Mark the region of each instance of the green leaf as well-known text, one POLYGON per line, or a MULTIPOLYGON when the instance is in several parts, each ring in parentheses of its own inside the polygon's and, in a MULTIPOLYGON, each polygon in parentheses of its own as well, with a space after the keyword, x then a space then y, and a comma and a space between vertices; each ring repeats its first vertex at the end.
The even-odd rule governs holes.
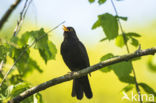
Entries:
POLYGON ((40 54, 45 61, 46 64, 47 62, 47 61, 51 59, 55 59, 55 58, 57 51, 57 50, 54 44, 50 41, 49 40, 48 45, 45 49, 39 49, 40 54))
POLYGON ((4 64, 6 61, 7 52, 9 51, 7 47, 5 46, 7 45, 1 45, 0 43, 0 64, 3 59, 4 64))
MULTIPOLYGON (((26 90, 30 88, 30 84, 25 82, 22 82, 15 85, 12 85, 7 88, 7 92, 9 97, 12 98, 18 95, 26 90)), ((27 98, 20 102, 23 103, 43 103, 42 97, 40 93, 37 93, 27 98)))
POLYGON ((37 62, 30 58, 29 57, 26 61, 25 59, 25 63, 23 62, 21 62, 17 63, 18 70, 19 72, 22 76, 26 76, 27 74, 33 72, 31 71, 36 70, 41 73, 44 71, 38 66, 37 62))
POLYGON ((48 36, 46 36, 47 34, 44 32, 44 29, 42 28, 39 31, 31 31, 31 32, 28 32, 28 34, 27 35, 29 35, 28 44, 31 45, 34 41, 38 40, 41 36, 44 36, 42 39, 40 39, 39 41, 37 41, 34 47, 35 49, 44 49, 45 46, 47 47, 47 42, 48 42, 48 36), (44 35, 45 35, 45 36, 44 35))
POLYGON ((132 61, 136 61, 141 59, 141 57, 137 57, 133 59, 130 60, 132 61))
POLYGON ((118 35, 118 23, 116 17, 108 13, 104 13, 106 14, 100 15, 98 17, 100 21, 101 25, 101 28, 102 26, 104 33, 105 31, 106 38, 108 38, 110 40, 116 38, 118 35))
POLYGON ((106 2, 106 0, 98 0, 99 5, 100 5, 106 2))
MULTIPOLYGON (((113 57, 113 54, 111 53, 109 53, 107 54, 102 57, 101 57, 100 61, 103 61, 109 59, 113 57)), ((105 67, 101 69, 100 70, 100 71, 105 72, 109 72, 111 70, 108 66, 106 67, 105 67)))
POLYGON ((134 77, 130 76, 130 74, 132 71, 132 66, 131 62, 126 62, 125 61, 115 64, 111 65, 110 68, 113 69, 113 70, 118 77, 120 81, 128 83, 134 83, 134 77))
POLYGON ((127 21, 128 18, 127 17, 117 16, 115 17, 118 18, 122 20, 127 21))
POLYGON ((146 93, 150 94, 154 94, 152 95, 156 96, 156 93, 153 88, 152 88, 148 85, 144 83, 139 83, 138 85, 142 87, 146 93))
POLYGON ((118 35, 115 41, 116 46, 120 47, 121 48, 125 45, 123 36, 122 35, 118 35))
POLYGON ((57 50, 55 46, 52 42, 48 40, 48 37, 46 33, 42 27, 40 30, 28 32, 24 33, 21 38, 18 44, 22 45, 23 46, 26 44, 30 46, 31 44, 32 46, 32 42, 33 44, 35 40, 36 42, 36 43, 33 47, 33 48, 38 49, 40 54, 43 59, 44 59, 44 60, 46 64, 48 60, 55 59, 55 57, 57 50), (42 37, 44 38, 41 38, 42 37))
POLYGON ((26 73, 24 70, 26 66, 24 66, 28 64, 26 64, 29 58, 29 53, 30 53, 29 49, 26 50, 26 52, 24 47, 22 48, 17 48, 13 47, 11 48, 10 57, 13 58, 14 62, 18 59, 19 59, 19 54, 20 56, 22 52, 22 57, 21 55, 20 59, 16 64, 16 66, 18 70, 21 75, 25 75, 26 73), (23 52, 24 50, 25 52, 23 52))
POLYGON ((130 33, 126 33, 127 36, 134 37, 141 37, 141 35, 133 32, 128 32, 130 33))
POLYGON ((21 47, 25 46, 25 44, 26 46, 28 41, 30 34, 31 36, 31 32, 25 32, 21 37, 18 42, 18 45, 21 47))
MULTIPOLYGON (((43 58, 45 62, 46 64, 48 60, 55 59, 55 56, 57 51, 55 45, 50 41, 48 41, 48 36, 46 36, 44 37, 38 41, 37 42, 34 48, 39 50, 39 52, 42 58, 43 58)), ((36 40, 42 36, 47 35, 44 31, 45 30, 41 29, 38 31, 32 32, 31 36, 30 36, 28 41, 30 44, 35 40, 36 40)))
POLYGON ((4 78, 3 74, 2 73, 1 71, 0 73, 0 78, 4 78))
POLYGON ((19 57, 19 54, 20 56, 22 52, 22 56, 21 56, 19 61, 16 63, 16 68, 17 66, 18 72, 19 72, 21 76, 26 76, 26 75, 34 70, 36 70, 40 72, 41 74, 42 70, 41 69, 36 62, 37 61, 35 61, 29 57, 30 52, 28 48, 26 51, 25 50, 24 46, 23 48, 18 48, 12 47, 10 54, 10 57, 14 59, 14 63, 19 57), (24 50, 25 52, 23 52, 24 50))
POLYGON ((95 0, 87 0, 91 3, 95 2, 95 0))
POLYGON ((111 53, 109 53, 107 54, 102 57, 101 57, 100 61, 103 61, 111 58, 115 56, 111 53))
MULTIPOLYGON (((100 71, 105 72, 109 72, 111 70, 115 71, 114 72, 118 77, 120 81, 128 83, 134 83, 134 77, 130 76, 130 74, 132 71, 132 66, 131 62, 126 62, 124 61, 122 62, 108 66, 101 69, 100 70, 100 71)), ((105 55, 99 60, 103 61, 114 57, 117 57, 115 56, 111 53, 109 53, 105 55)))
POLYGON ((43 103, 42 95, 39 93, 37 93, 33 95, 34 103, 43 103))
POLYGON ((29 88, 29 84, 25 82, 20 82, 22 83, 17 83, 19 84, 9 86, 7 90, 9 95, 12 97, 14 97, 21 93, 22 92, 29 88))
POLYGON ((137 39, 133 38, 131 38, 131 44, 136 47, 140 44, 139 43, 137 39))
POLYGON ((96 29, 96 28, 101 26, 101 23, 99 19, 93 24, 92 29, 96 29))
POLYGON ((99 41, 101 42, 107 40, 107 38, 104 38, 99 41))
POLYGON ((1 85, 0 90, 0 96, 1 95, 3 96, 3 98, 1 98, 1 96, 0 97, 0 99, 4 100, 3 99, 4 99, 8 96, 7 91, 8 86, 6 82, 5 82, 1 85))
POLYGON ((9 80, 11 84, 18 84, 20 82, 25 82, 22 80, 22 76, 20 75, 12 75, 10 79, 9 80))
POLYGON ((155 58, 154 57, 150 57, 148 60, 147 64, 149 68, 151 71, 156 72, 156 62, 154 65, 154 60, 155 58))
POLYGON ((133 89, 134 87, 134 85, 133 84, 129 84, 120 91, 122 91, 127 92, 133 89))

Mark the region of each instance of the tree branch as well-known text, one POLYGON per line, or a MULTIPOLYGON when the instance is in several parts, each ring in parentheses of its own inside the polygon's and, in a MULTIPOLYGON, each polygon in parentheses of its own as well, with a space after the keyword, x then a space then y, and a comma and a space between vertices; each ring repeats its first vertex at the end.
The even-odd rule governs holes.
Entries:
POLYGON ((1 30, 4 24, 7 20, 11 14, 18 5, 22 0, 16 0, 15 3, 10 6, 10 7, 3 16, 0 21, 0 30, 1 30))
POLYGON ((25 3, 21 12, 20 13, 19 20, 17 20, 17 24, 14 30, 13 36, 16 36, 20 30, 24 21, 26 14, 32 1, 33 0, 25 0, 25 3), (28 3, 28 1, 29 1, 29 2, 28 3))
POLYGON ((85 68, 84 69, 77 72, 66 74, 62 76, 52 79, 41 84, 37 86, 31 88, 27 90, 15 97, 9 101, 7 102, 10 103, 18 103, 28 97, 38 92, 48 88, 55 85, 71 80, 75 78, 78 78, 92 72, 104 67, 114 64, 124 61, 126 61, 139 57, 146 55, 154 55, 156 52, 156 47, 153 47, 153 48, 142 50, 137 50, 136 52, 125 55, 124 55, 117 57, 112 58, 101 62, 89 67, 85 68))

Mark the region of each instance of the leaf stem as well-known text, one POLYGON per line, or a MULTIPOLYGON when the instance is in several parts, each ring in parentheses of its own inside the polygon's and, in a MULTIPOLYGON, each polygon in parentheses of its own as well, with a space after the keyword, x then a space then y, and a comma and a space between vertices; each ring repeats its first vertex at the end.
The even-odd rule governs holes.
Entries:
MULTIPOLYGON (((139 86, 137 80, 135 70, 133 65, 131 61, 133 74, 134 76, 134 80, 135 82, 138 95, 139 95, 140 103, 142 103, 142 99, 139 86)), ((118 22, 123 36, 125 45, 126 45, 127 53, 130 53, 130 51, 127 43, 126 36, 121 23, 119 19, 118 18, 118 22)), ((115 5, 113 1, 114 0, 111 0, 112 5, 116 14, 117 17, 118 15, 118 13, 115 5)))

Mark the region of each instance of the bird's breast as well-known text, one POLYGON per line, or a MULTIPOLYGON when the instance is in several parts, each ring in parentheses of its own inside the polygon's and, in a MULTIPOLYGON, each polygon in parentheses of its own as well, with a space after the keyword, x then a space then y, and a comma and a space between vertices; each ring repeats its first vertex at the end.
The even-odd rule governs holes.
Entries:
POLYGON ((80 68, 84 68, 85 65, 83 59, 84 61, 82 54, 80 46, 79 41, 64 41, 61 46, 61 53, 64 60, 68 67, 73 71, 81 70, 80 69, 80 68))

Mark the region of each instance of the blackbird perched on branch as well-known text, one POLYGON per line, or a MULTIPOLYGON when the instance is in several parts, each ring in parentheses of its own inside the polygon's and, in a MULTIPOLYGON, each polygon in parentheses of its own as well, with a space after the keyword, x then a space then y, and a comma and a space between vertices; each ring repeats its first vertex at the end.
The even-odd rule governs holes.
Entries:
MULTIPOLYGON (((82 69, 90 66, 88 55, 86 49, 82 43, 80 41, 77 36, 75 31, 73 27, 67 27, 63 26, 64 32, 64 40, 61 45, 61 54, 65 63, 72 72, 77 71, 82 70, 82 69)), ((77 97, 77 99, 81 99, 83 98, 83 94, 84 92, 87 98, 92 98, 93 95, 92 92, 89 81, 88 76, 88 75, 84 76, 83 76, 79 78, 73 80, 72 97, 77 97)))

